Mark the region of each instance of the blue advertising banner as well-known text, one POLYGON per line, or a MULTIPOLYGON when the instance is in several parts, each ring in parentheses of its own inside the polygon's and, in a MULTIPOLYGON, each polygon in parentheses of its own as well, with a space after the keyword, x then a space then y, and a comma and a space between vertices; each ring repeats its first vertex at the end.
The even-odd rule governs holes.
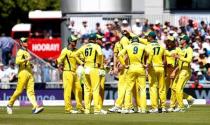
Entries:
MULTIPOLYGON (((37 100, 63 100, 63 89, 44 89, 42 90, 35 90, 37 100)), ((210 88, 197 89, 185 88, 184 92, 193 96, 194 98, 199 99, 210 99, 210 88)), ((105 89, 104 97, 105 99, 114 100, 117 98, 117 88, 111 88, 109 87, 105 89)), ((9 100, 10 96, 12 95, 15 90, 11 89, 0 89, 0 100, 9 100)), ((24 91, 19 98, 19 100, 24 101, 28 100, 27 95, 26 97, 26 92, 24 91)), ((147 97, 149 100, 149 92, 147 88, 147 97)), ((170 95, 170 91, 169 90, 168 98, 169 100, 170 95)), ((74 96, 73 97, 74 99, 74 96)))

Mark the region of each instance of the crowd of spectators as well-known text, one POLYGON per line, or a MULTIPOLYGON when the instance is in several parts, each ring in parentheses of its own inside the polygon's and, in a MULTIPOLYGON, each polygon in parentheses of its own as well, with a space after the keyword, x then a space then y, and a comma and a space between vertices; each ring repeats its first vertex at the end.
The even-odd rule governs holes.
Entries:
POLYGON ((210 79, 210 24, 207 24, 203 21, 199 22, 196 20, 189 19, 186 17, 181 17, 179 21, 179 26, 173 26, 167 21, 162 24, 157 19, 154 23, 150 23, 148 19, 135 19, 131 26, 128 20, 121 20, 116 18, 112 22, 108 22, 105 26, 101 26, 100 22, 97 22, 94 28, 89 27, 87 21, 83 21, 81 27, 76 27, 81 24, 77 24, 73 21, 70 22, 68 27, 71 33, 81 38, 81 41, 84 42, 88 40, 88 33, 94 32, 103 36, 102 42, 103 52, 108 62, 108 64, 112 64, 113 59, 113 52, 114 44, 119 41, 122 35, 122 32, 126 30, 126 31, 131 32, 141 37, 145 37, 149 31, 155 31, 156 33, 158 42, 164 47, 166 47, 165 42, 168 35, 173 36, 176 40, 178 46, 180 36, 184 34, 189 35, 190 39, 190 44, 193 49, 193 62, 191 63, 191 67, 193 72, 190 81, 198 81, 199 84, 207 84, 210 79))

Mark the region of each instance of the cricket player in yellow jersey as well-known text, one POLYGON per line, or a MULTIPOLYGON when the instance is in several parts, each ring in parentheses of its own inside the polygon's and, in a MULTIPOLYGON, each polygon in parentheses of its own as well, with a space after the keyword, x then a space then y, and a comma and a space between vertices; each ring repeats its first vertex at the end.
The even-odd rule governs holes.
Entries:
MULTIPOLYGON (((121 112, 122 107, 124 102, 125 93, 126 81, 125 74, 126 76, 127 69, 123 68, 118 59, 118 55, 121 50, 125 48, 130 44, 130 40, 133 38, 131 37, 129 32, 125 30, 122 34, 123 34, 123 35, 119 42, 116 43, 114 49, 114 73, 117 74, 118 74, 119 81, 118 82, 118 97, 116 101, 115 102, 115 106, 111 107, 113 108, 107 109, 111 112, 121 112)), ((128 63, 127 60, 126 63, 128 63)))
MULTIPOLYGON (((104 92, 105 78, 106 73, 104 65, 100 67, 102 68, 99 69, 100 81, 100 93, 99 91, 100 95, 100 99, 99 102, 102 109, 103 106, 104 96, 104 92)), ((96 43, 101 46, 102 46, 103 42, 102 44, 102 38, 104 37, 100 36, 102 35, 96 34, 96 39, 97 37, 96 43)), ((97 63, 100 63, 98 61, 100 60, 97 59, 97 63)), ((103 63, 105 63, 105 60, 103 60, 103 63)), ((104 57, 104 55, 102 56, 104 57)), ((106 58, 102 58, 104 59, 106 58)))
POLYGON ((76 59, 74 55, 77 50, 76 48, 77 38, 74 36, 72 35, 68 37, 68 46, 62 50, 61 54, 60 55, 57 60, 57 64, 60 66, 61 65, 63 65, 63 77, 64 95, 65 109, 65 113, 70 113, 74 114, 76 113, 80 113, 84 111, 82 104, 82 90, 79 79, 76 73, 77 63, 76 59), (77 106, 76 106, 78 111, 74 110, 73 109, 71 102, 71 94, 73 90, 75 97, 77 106))
POLYGON ((96 38, 96 34, 95 33, 91 33, 89 36, 89 43, 84 45, 76 52, 75 56, 82 66, 83 64, 85 69, 85 73, 84 92, 85 110, 85 114, 90 114, 91 104, 92 99, 92 95, 93 93, 94 107, 94 114, 106 114, 108 113, 100 108, 102 108, 99 102, 100 100, 100 93, 99 95, 100 89, 100 84, 99 69, 102 65, 103 67, 103 57, 101 47, 97 44, 95 42, 96 38), (79 59, 79 55, 81 54, 84 55, 84 62, 79 59), (98 58, 98 62, 97 60, 98 58))
MULTIPOLYGON (((166 76, 165 80, 166 86, 166 93, 168 93, 169 88, 171 88, 174 78, 175 75, 177 75, 173 73, 175 73, 174 71, 177 66, 177 60, 173 57, 168 57, 170 56, 166 57, 166 61, 165 70, 166 76)), ((176 52, 176 45, 175 41, 176 42, 174 37, 172 36, 168 36, 166 42, 166 47, 168 51, 172 54, 175 54, 176 52)), ((170 104, 170 105, 174 105, 176 101, 176 96, 174 91, 172 90, 171 89, 170 104)), ((169 108, 168 111, 171 112, 171 108, 169 108)))
MULTIPOLYGON (((166 111, 170 112, 173 112, 176 106, 176 94, 175 87, 173 90, 172 88, 174 80, 174 79, 178 73, 178 61, 173 57, 166 57, 166 68, 165 66, 166 70, 166 92, 168 92, 168 89, 171 88, 170 106, 170 108, 166 111)), ((175 38, 171 36, 168 36, 166 43, 167 50, 172 54, 176 54, 178 49, 176 49, 176 47, 175 38)), ((188 95, 185 92, 183 95, 184 100, 185 99, 187 99, 188 105, 189 108, 192 104, 194 100, 192 96, 188 95)))
POLYGON ((156 42, 156 36, 155 32, 150 32, 148 35, 148 39, 151 43, 147 45, 147 52, 149 53, 149 57, 150 59, 152 55, 152 59, 151 64, 149 61, 148 64, 150 64, 148 71, 149 87, 150 97, 152 109, 149 111, 152 113, 158 113, 158 95, 160 100, 160 105, 159 105, 162 110, 162 112, 166 112, 166 93, 165 76, 163 60, 164 55, 165 56, 169 56, 172 55, 156 42))
POLYGON ((141 104, 140 109, 141 107, 141 113, 146 113, 146 76, 144 64, 145 45, 139 43, 139 38, 137 37, 133 37, 132 39, 132 43, 125 48, 121 51, 120 52, 118 56, 120 61, 123 66, 124 67, 128 69, 127 73, 126 74, 126 78, 127 82, 125 96, 125 110, 122 110, 121 114, 122 113, 134 113, 134 111, 132 109, 132 93, 135 83, 140 89, 140 100, 141 104), (130 63, 128 64, 125 63, 124 59, 124 55, 128 55, 128 58, 130 63))
POLYGON ((34 89, 34 79, 33 75, 32 68, 31 60, 33 59, 30 55, 30 54, 27 50, 28 45, 27 41, 28 42, 27 38, 22 38, 24 37, 20 38, 20 44, 21 48, 18 51, 16 57, 16 63, 19 67, 18 74, 18 81, 17 86, 15 91, 11 97, 7 106, 7 112, 8 114, 12 114, 12 108, 15 101, 20 95, 23 91, 25 89, 30 102, 32 103, 33 109, 32 107, 32 112, 33 114, 37 114, 43 111, 44 109, 43 107, 39 107, 36 101, 34 89))
MULTIPOLYGON (((190 38, 186 35, 185 35, 181 37, 181 41, 180 42, 181 48, 178 48, 177 50, 177 54, 174 55, 174 58, 178 60, 178 75, 176 76, 172 86, 172 89, 175 90, 176 94, 176 98, 178 105, 178 107, 173 111, 176 112, 184 112, 185 110, 184 104, 183 101, 183 97, 184 95, 183 90, 185 85, 190 78, 191 76, 191 69, 190 64, 192 60, 193 55, 193 51, 191 47, 189 45, 190 38)), ((185 93, 185 98, 190 101, 188 101, 189 105, 190 105, 194 102, 194 98, 191 98, 193 97, 186 94, 185 93)))

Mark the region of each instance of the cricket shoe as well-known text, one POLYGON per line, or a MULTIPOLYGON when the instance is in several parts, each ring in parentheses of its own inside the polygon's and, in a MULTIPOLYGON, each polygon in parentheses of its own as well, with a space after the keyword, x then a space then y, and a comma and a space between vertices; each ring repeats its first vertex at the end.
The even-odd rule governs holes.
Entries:
POLYGON ((167 112, 166 108, 163 108, 161 109, 162 113, 167 113, 168 111, 167 112))
POLYGON ((125 109, 120 112, 123 114, 130 114, 135 113, 135 111, 131 109, 125 109))
POLYGON ((38 107, 32 110, 33 115, 34 114, 37 114, 42 112, 44 109, 44 107, 38 107))
POLYGON ((90 114, 90 110, 86 109, 84 110, 84 114, 90 114))
POLYGON ((151 113, 159 113, 158 109, 156 108, 157 109, 152 109, 148 111, 151 113))
POLYGON ((177 108, 173 111, 176 112, 185 112, 185 109, 183 108, 177 108))
POLYGON ((145 110, 141 110, 139 107, 137 112, 142 114, 146 114, 148 112, 145 110))
POLYGON ((141 108, 138 108, 137 113, 141 113, 142 112, 141 108))
POLYGON ((94 112, 95 115, 102 114, 104 115, 107 114, 107 111, 106 111, 102 109, 99 111, 94 112))
POLYGON ((7 104, 6 111, 7 109, 7 114, 13 114, 12 106, 8 105, 7 104))
POLYGON ((85 112, 86 111, 82 108, 83 109, 77 109, 79 115, 80 114, 81 114, 85 112))
POLYGON ((109 112, 121 112, 121 108, 116 106, 111 107, 113 108, 108 109, 109 112))
POLYGON ((78 114, 80 112, 76 110, 69 110, 71 111, 66 111, 65 114, 78 114))
POLYGON ((172 107, 167 110, 169 112, 174 112, 175 108, 172 107))
POLYGON ((192 100, 187 100, 188 103, 187 108, 190 108, 193 104, 195 102, 195 98, 190 99, 192 100))

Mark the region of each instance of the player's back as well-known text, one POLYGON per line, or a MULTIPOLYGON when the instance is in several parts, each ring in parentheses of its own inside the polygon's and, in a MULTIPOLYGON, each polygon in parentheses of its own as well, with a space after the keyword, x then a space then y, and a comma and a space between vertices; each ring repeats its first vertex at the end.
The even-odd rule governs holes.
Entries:
POLYGON ((148 50, 149 48, 149 53, 153 56, 152 59, 152 64, 154 67, 157 66, 163 66, 163 57, 165 50, 161 45, 156 42, 153 42, 149 44, 148 47, 149 47, 148 50))
POLYGON ((89 43, 87 44, 86 44, 79 49, 78 51, 82 51, 81 52, 84 58, 85 66, 92 67, 98 67, 97 62, 97 57, 100 55, 102 55, 101 48, 99 45, 93 43, 89 43))
POLYGON ((130 43, 130 40, 125 36, 124 36, 120 39, 119 43, 122 49, 126 48, 130 43))
POLYGON ((145 47, 146 46, 140 43, 134 42, 136 43, 132 43, 128 46, 127 51, 127 52, 129 59, 130 65, 135 64, 143 64, 144 60, 145 47))
MULTIPOLYGON (((173 67, 175 67, 177 64, 177 62, 175 58, 171 56, 167 56, 166 59, 167 65, 169 65, 173 67)), ((168 52, 172 54, 177 53, 177 50, 175 49, 171 50, 167 50, 168 52)))

